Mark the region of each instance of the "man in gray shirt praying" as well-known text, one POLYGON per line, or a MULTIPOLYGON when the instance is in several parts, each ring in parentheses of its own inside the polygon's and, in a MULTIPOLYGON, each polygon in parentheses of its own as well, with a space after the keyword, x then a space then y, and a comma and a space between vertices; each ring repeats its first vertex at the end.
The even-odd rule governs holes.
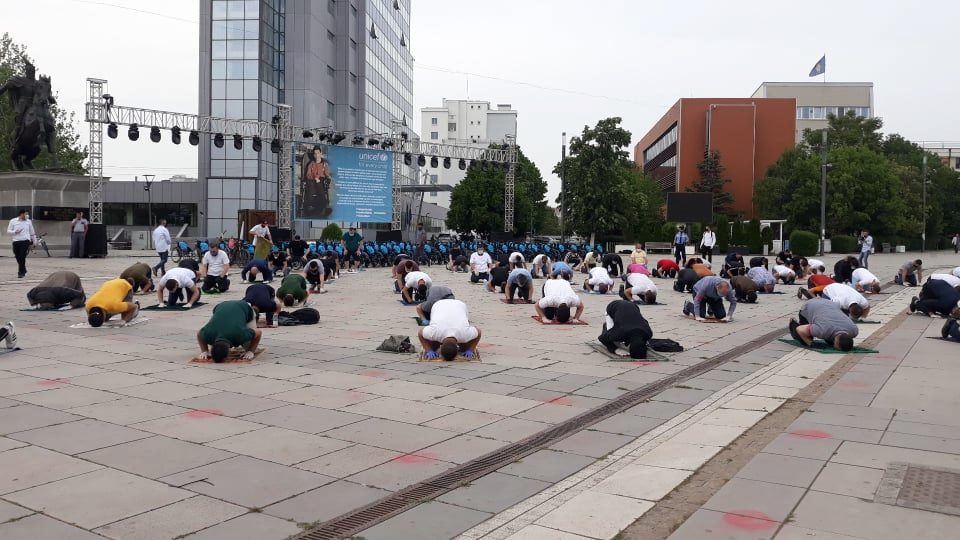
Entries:
POLYGON ((843 351, 850 351, 853 347, 853 338, 858 335, 858 328, 848 315, 843 312, 840 305, 830 300, 821 298, 815 298, 805 302, 799 313, 799 322, 795 319, 791 319, 788 327, 793 338, 809 347, 813 344, 814 338, 819 338, 825 341, 834 348, 843 351))

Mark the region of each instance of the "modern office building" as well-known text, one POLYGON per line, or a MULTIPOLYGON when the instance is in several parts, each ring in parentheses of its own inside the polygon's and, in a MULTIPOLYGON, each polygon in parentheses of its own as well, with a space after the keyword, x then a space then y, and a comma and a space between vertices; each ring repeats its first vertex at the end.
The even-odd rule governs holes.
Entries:
MULTIPOLYGON (((465 100, 450 100, 444 99, 440 107, 427 107, 421 109, 421 140, 427 143, 440 143, 467 146, 486 147, 491 144, 502 144, 509 135, 515 137, 517 133, 517 111, 509 104, 498 104, 494 109, 489 101, 465 100)), ((461 171, 454 162, 449 170, 442 167, 426 169, 426 180, 429 184, 455 186, 465 177, 466 171, 461 171)), ((451 192, 433 192, 426 194, 427 201, 449 209, 451 192)))
MULTIPOLYGON (((412 118, 413 59, 410 50, 410 0, 201 0, 200 9, 199 114, 224 118, 269 121, 277 114, 277 104, 291 105, 291 121, 293 125, 367 135, 383 134, 412 118)), ((239 209, 277 209, 278 154, 272 153, 266 143, 258 154, 247 144, 236 151, 227 133, 227 143, 218 149, 211 138, 203 138, 199 147, 199 176, 206 185, 205 234, 236 231, 239 209)))
POLYGON ((874 115, 873 82, 763 82, 753 94, 751 98, 792 98, 796 100, 796 118, 795 141, 800 143, 805 129, 819 130, 828 127, 827 114, 841 115, 853 110, 857 115, 869 118, 874 115))
POLYGON ((700 179, 698 165, 710 151, 719 151, 724 177, 732 180, 727 189, 734 196, 733 209, 748 219, 753 218, 753 192, 755 184, 763 179, 769 166, 778 160, 784 151, 794 146, 795 118, 795 99, 715 98, 683 98, 670 108, 635 146, 635 162, 644 172, 654 177, 664 192, 686 191, 700 179))

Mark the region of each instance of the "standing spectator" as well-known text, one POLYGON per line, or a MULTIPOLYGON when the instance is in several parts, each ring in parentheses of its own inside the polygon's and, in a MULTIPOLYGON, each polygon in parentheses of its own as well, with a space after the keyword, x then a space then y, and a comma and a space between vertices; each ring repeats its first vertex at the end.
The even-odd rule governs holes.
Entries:
POLYGON ((88 229, 89 222, 83 216, 83 212, 79 210, 71 224, 71 244, 69 258, 84 258, 85 239, 88 229))
POLYGON ((166 227, 166 219, 161 219, 158 225, 152 233, 152 238, 154 247, 158 253, 160 260, 158 264, 153 267, 153 272, 154 276, 165 274, 165 265, 167 261, 170 247, 172 242, 170 234, 166 227))
POLYGON ((254 247, 254 259, 262 260, 266 260, 267 256, 270 254, 273 242, 269 227, 265 217, 259 224, 250 229, 249 233, 252 235, 254 247))
POLYGON ((418 223, 416 231, 414 235, 414 242, 416 245, 416 259, 419 263, 424 256, 424 247, 426 240, 426 234, 423 228, 423 223, 418 223))
POLYGON ((685 264, 686 260, 685 245, 689 241, 689 237, 685 230, 685 225, 678 225, 678 231, 674 238, 675 260, 679 266, 681 259, 685 264))
POLYGON ((859 267, 867 269, 868 267, 868 260, 869 256, 873 251, 873 238, 867 229, 864 229, 861 234, 859 241, 860 246, 859 267))
POLYGON ((7 231, 12 237, 12 249, 18 265, 18 278, 22 278, 26 275, 27 271, 25 262, 31 245, 36 243, 36 234, 31 221, 27 216, 27 211, 24 209, 20 209, 17 217, 10 220, 7 231))
POLYGON ((706 226, 702 236, 700 245, 702 254, 708 261, 712 263, 712 258, 713 250, 716 244, 716 235, 709 226, 706 226))
POLYGON ((951 242, 954 247, 955 253, 956 255, 960 250, 960 233, 956 233, 953 237, 951 242))
POLYGON ((350 226, 347 234, 345 232, 342 238, 343 254, 344 258, 348 261, 348 273, 356 273, 360 267, 361 261, 361 256, 360 247, 363 241, 363 235, 357 232, 356 227, 350 226))

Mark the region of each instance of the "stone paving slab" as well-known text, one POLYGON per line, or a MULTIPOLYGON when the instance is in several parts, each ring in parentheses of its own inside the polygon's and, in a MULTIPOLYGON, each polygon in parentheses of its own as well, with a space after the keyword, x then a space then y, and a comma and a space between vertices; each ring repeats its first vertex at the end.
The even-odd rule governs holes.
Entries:
POLYGON ((200 495, 179 502, 97 528, 95 532, 110 538, 120 539, 136 538, 140 540, 167 540, 195 532, 247 513, 248 509, 200 495))

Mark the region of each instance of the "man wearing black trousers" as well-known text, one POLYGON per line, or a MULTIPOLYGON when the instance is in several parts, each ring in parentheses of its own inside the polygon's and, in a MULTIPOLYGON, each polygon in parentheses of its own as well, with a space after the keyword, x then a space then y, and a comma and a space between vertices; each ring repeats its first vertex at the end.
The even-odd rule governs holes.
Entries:
POLYGON ((22 278, 26 275, 27 271, 25 262, 31 245, 36 242, 36 234, 31 221, 26 216, 27 211, 24 209, 19 209, 18 217, 11 219, 6 232, 12 236, 12 249, 18 265, 18 278, 22 278))

